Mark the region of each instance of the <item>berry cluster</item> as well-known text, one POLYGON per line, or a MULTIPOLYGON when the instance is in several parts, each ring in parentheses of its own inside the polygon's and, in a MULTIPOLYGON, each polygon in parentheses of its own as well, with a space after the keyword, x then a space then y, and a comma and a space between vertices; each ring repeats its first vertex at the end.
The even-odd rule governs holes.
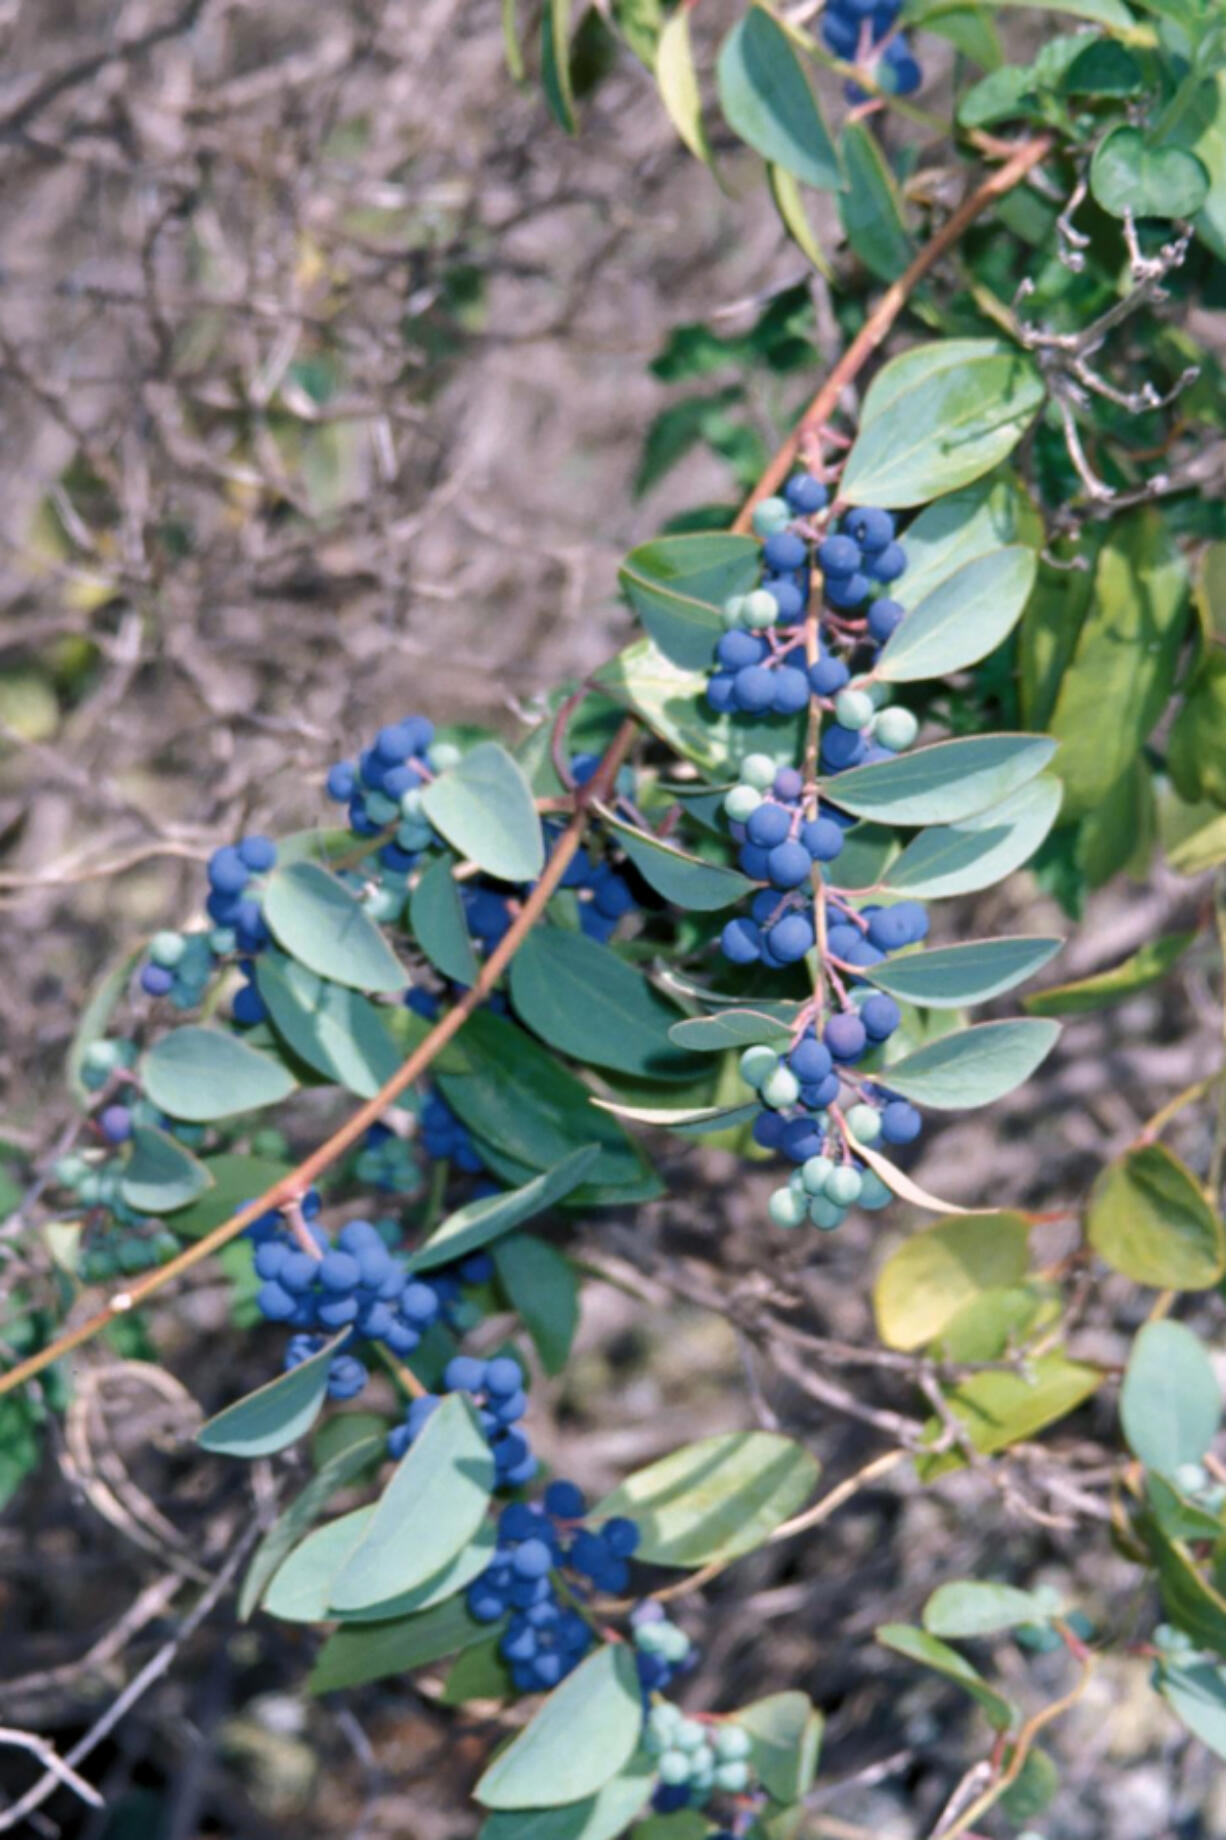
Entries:
MULTIPOLYGON (((836 55, 869 71, 878 87, 893 94, 908 95, 919 89, 923 73, 903 33, 894 31, 901 8, 901 0, 829 0, 821 15, 820 30, 823 41, 836 55)), ((868 99, 862 86, 850 82, 846 87, 847 98, 855 104, 868 99)))
MULTIPOLYGON (((472 1399, 496 1465, 497 1486, 514 1489, 532 1479, 539 1465, 523 1432, 513 1429, 528 1408, 523 1373, 517 1360, 504 1354, 487 1361, 459 1354, 448 1362, 443 1375, 443 1393, 463 1392, 472 1399)), ((388 1434, 388 1453, 397 1460, 403 1456, 441 1403, 442 1394, 426 1394, 411 1400, 402 1423, 388 1434)))
POLYGON ((577 1607, 595 1592, 618 1595, 629 1583, 628 1559, 639 1543, 639 1527, 630 1519, 614 1518, 595 1531, 580 1525, 587 1510, 583 1492, 573 1483, 559 1478, 548 1484, 541 1504, 513 1503, 503 1510, 498 1523, 498 1545, 489 1566, 468 1588, 466 1604, 476 1621, 493 1624, 510 1615, 498 1645, 518 1691, 549 1690, 576 1666, 593 1644, 593 1631, 577 1607), (560 1578, 566 1601, 558 1595, 560 1578))
POLYGON ((698 1659, 689 1636, 668 1618, 659 1602, 647 1600, 635 1608, 630 1618, 639 1679, 645 1695, 661 1691, 669 1685, 675 1676, 693 1666, 698 1659))
POLYGON ((428 1156, 436 1161, 446 1161, 467 1174, 477 1174, 485 1170, 485 1163, 468 1129, 437 1091, 432 1091, 423 1100, 420 1115, 421 1143, 428 1156))
POLYGON ((644 1749, 657 1760, 656 1767, 660 1788, 673 1792, 665 1798, 670 1811, 685 1805, 701 1806, 713 1792, 742 1793, 751 1786, 750 1735, 732 1721, 699 1720, 685 1716, 679 1707, 666 1700, 653 1705, 648 1713, 644 1734, 644 1749))
MULTIPOLYGON (((197 1006, 220 961, 241 954, 245 962, 271 942, 262 911, 260 877, 276 866, 277 846, 264 835, 252 834, 213 852, 206 869, 209 891, 205 907, 213 927, 206 933, 159 932, 153 940, 139 979, 142 990, 151 997, 168 999, 182 1011, 197 1006)), ((263 1019, 264 1007, 252 985, 235 1003, 235 1019, 247 1025, 263 1019)), ((249 962, 243 966, 249 977, 249 962)))
POLYGON ((381 865, 396 874, 405 875, 414 867, 421 853, 437 840, 422 807, 422 789, 434 775, 458 764, 462 751, 452 743, 435 741, 434 725, 424 716, 413 715, 381 729, 372 744, 361 752, 356 763, 345 760, 332 765, 325 782, 328 796, 348 809, 349 827, 357 838, 383 838, 377 854, 381 865))
POLYGON ((82 1281, 89 1284, 106 1282, 118 1276, 134 1276, 165 1263, 179 1251, 179 1241, 158 1220, 142 1218, 118 1203, 110 1203, 113 1221, 88 1223, 83 1231, 77 1266, 82 1281))
POLYGON ((368 1128, 354 1163, 354 1174, 358 1182, 369 1188, 386 1193, 410 1194, 420 1186, 421 1173, 413 1142, 419 1122, 411 1111, 398 1114, 403 1120, 403 1136, 381 1123, 368 1128))

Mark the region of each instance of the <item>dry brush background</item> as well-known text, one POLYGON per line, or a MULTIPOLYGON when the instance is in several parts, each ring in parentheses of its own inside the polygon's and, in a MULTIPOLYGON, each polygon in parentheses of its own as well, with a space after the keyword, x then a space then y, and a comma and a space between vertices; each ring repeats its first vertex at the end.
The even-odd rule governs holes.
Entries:
MULTIPOLYGON (((645 75, 626 57, 587 106, 582 140, 570 144, 504 72, 496 0, 268 0, 0 0, 0 466, 0 889, 9 973, 0 983, 6 1135, 38 1165, 70 1117, 60 1067, 79 1010, 102 969, 141 933, 192 912, 208 850, 249 822, 274 832, 319 818, 323 770, 365 731, 408 709, 511 725, 553 683, 597 666, 629 633, 613 592, 619 556, 682 504, 730 496, 723 470, 695 458, 639 505, 631 490, 644 430, 668 395, 645 369, 674 323, 718 314, 732 332, 801 268, 750 182, 723 192, 674 144, 645 75)), ((194 1634, 181 1621, 288 1486, 266 1463, 249 1471, 193 1452, 193 1412, 269 1366, 265 1338, 231 1331, 215 1273, 152 1314, 152 1346, 183 1388, 101 1346, 81 1358, 73 1408, 0 1527, 0 1725, 39 1730, 63 1753, 159 1655, 170 1664, 81 1765, 106 1807, 59 1791, 18 1831, 98 1840, 467 1835, 464 1795, 494 1727, 438 1713, 425 1694, 393 1681, 320 1704, 299 1697, 313 1639, 263 1619, 239 1629, 227 1596, 194 1634)), ((1058 1429, 1059 1466, 1023 1452, 996 1480, 971 1471, 928 1494, 894 1471, 811 1537, 756 1554, 683 1614, 705 1649, 693 1703, 731 1705, 785 1684, 807 1689, 829 1717, 826 1756, 807 1835, 905 1840, 927 1833, 982 1736, 961 1703, 870 1643, 874 1623, 914 1617, 933 1584, 981 1564, 1066 1587, 1093 1617, 1127 1625, 1133 1573, 1107 1546, 1109 1403, 1058 1429)), ((870 1274, 911 1222, 901 1206, 818 1245, 786 1246, 763 1227, 764 1178, 720 1156, 664 1151, 672 1199, 581 1228, 581 1251, 613 1281, 589 1285, 578 1358, 564 1381, 538 1389, 535 1434, 546 1455, 593 1488, 687 1437, 756 1420, 804 1435, 837 1482, 928 1412, 912 1371, 871 1360, 870 1274)), ((1068 1208, 1100 1162, 1216 1053, 1207 967, 1194 959, 1163 995, 1070 1027, 1056 1063, 1012 1101, 928 1136, 923 1179, 959 1202, 1068 1208)), ((1066 1784, 1041 1829, 1052 1840, 1200 1840, 1226 1833, 1226 1796, 1204 1753, 1179 1739, 1133 1662, 1109 1663, 1053 1741, 1066 1784)), ((1204 888, 1164 879, 1099 899, 1062 967, 1065 976, 1105 964, 1194 911, 1204 888)), ((1023 876, 976 904, 977 929, 1045 930, 1060 919, 1023 876)), ((1124 1287, 1097 1298, 1074 1346, 1110 1360, 1137 1304, 1124 1287)), ((0 1285, 47 1285, 46 1255, 32 1236, 8 1238, 0 1285)), ((994 1667, 1059 1691, 1060 1668, 998 1645, 994 1667)), ((15 1798, 38 1774, 33 1757, 0 1748, 0 1784, 15 1798)), ((816 320, 831 353, 838 339, 820 287, 816 320)))

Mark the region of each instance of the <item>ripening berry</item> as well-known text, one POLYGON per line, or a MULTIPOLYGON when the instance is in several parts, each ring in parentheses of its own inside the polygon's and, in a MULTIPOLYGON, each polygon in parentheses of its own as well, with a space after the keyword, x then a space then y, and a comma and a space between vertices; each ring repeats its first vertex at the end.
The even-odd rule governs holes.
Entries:
POLYGON ((744 594, 737 594, 727 598, 722 606, 721 613, 722 622, 726 630, 725 636, 729 636, 735 629, 742 627, 745 601, 744 594))
POLYGON ((778 604, 770 593, 762 589, 756 589, 743 598, 741 623, 752 631, 761 631, 773 626, 778 617, 778 604))
POLYGON ((832 1016, 826 1023, 822 1037, 835 1060, 851 1061, 855 1059, 864 1052, 868 1040, 867 1033, 859 1016, 851 1011, 832 1016))
POLYGON ((798 769, 791 767, 783 767, 776 773, 772 788, 774 795, 777 799, 788 802, 795 802, 800 798, 804 787, 803 775, 798 769))
POLYGON ((875 1107, 862 1103, 851 1106, 846 1115, 847 1126, 855 1139, 861 1143, 873 1145, 881 1135, 881 1116, 875 1107))
POLYGON ((723 807, 726 815, 734 822, 746 823, 762 804, 762 794, 751 785, 745 784, 737 784, 732 787, 724 798, 723 807))
POLYGON ((910 710, 900 706, 893 706, 880 711, 875 718, 872 731, 874 740, 895 752, 901 752, 912 746, 918 734, 918 720, 910 710))
POLYGON ((741 764, 740 777, 742 782, 762 792, 769 791, 774 781, 777 770, 776 762, 769 756, 763 753, 754 753, 747 756, 741 764))
POLYGON ((739 1059, 739 1070, 743 1079, 754 1089, 758 1091, 764 1080, 780 1065, 780 1058, 774 1050, 764 1044, 755 1044, 745 1049, 739 1059))
POLYGON ((795 1104, 800 1095, 800 1084, 789 1068, 780 1064, 763 1080, 760 1091, 764 1103, 775 1110, 783 1110, 795 1104))
POLYGON ((807 1159, 803 1165, 800 1172, 804 1188, 809 1198, 824 1193, 828 1181, 834 1170, 835 1166, 831 1158, 822 1152, 807 1159))
POLYGON ((825 1197, 837 1206, 845 1208, 855 1204, 858 1200, 861 1192, 862 1184, 860 1173, 849 1165, 843 1165, 836 1168, 828 1179, 825 1189, 825 1197))
POLYGON ((894 1198, 892 1192, 883 1180, 872 1170, 864 1170, 861 1176, 861 1191, 857 1205, 864 1210, 875 1211, 888 1206, 894 1198))
POLYGON ((794 1228, 804 1224, 807 1217, 807 1202, 803 1196, 797 1196, 790 1187, 777 1189, 770 1195, 767 1206, 768 1217, 775 1226, 786 1229, 794 1228))
POLYGON ((874 719, 874 705, 869 694, 863 690, 845 689, 838 695, 835 705, 835 720, 843 728, 857 731, 866 727, 874 719))
POLYGON ((794 515, 791 507, 785 499, 780 497, 771 497, 759 502, 752 514, 752 528, 758 537, 765 538, 787 527, 794 515))

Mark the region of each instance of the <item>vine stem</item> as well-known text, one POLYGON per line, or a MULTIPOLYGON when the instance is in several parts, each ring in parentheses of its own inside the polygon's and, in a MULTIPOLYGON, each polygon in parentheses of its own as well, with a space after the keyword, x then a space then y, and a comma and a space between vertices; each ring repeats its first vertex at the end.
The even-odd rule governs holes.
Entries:
POLYGON ((831 370, 794 430, 779 448, 732 527, 738 533, 749 531, 753 509, 762 499, 772 496, 784 480, 806 441, 818 434, 837 407, 841 394, 884 341, 917 285, 985 209, 1019 185, 1050 153, 1055 142, 1051 135, 1042 135, 1021 143, 998 170, 990 175, 961 204, 882 297, 851 344, 831 370))
POLYGON ((539 879, 509 930, 485 961, 476 980, 377 1093, 289 1174, 184 1251, 130 1287, 110 1297, 104 1307, 41 1349, 0 1376, 0 1397, 17 1388, 228 1243, 263 1214, 302 1198, 315 1180, 379 1120, 393 1101, 426 1071, 475 1010, 484 1002, 561 882, 584 837, 588 805, 606 798, 639 729, 636 718, 626 717, 590 780, 574 793, 574 815, 556 843, 539 879))

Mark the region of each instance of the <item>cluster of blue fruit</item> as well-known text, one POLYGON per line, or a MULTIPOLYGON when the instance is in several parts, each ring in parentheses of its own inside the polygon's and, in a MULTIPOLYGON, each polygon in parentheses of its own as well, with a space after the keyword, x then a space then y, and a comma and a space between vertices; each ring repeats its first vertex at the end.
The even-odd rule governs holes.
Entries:
POLYGON ((382 865, 397 874, 408 874, 422 852, 438 841, 422 808, 422 789, 433 776, 459 763, 462 751, 452 743, 435 741, 434 725, 425 716, 413 715, 383 727, 357 760, 334 763, 325 781, 328 797, 347 806, 349 828, 358 838, 383 838, 377 854, 382 865))
POLYGON ((628 1560, 639 1544, 638 1524, 625 1517, 612 1518, 595 1530, 581 1525, 588 1509, 583 1493, 573 1482, 557 1478, 548 1484, 541 1503, 513 1502, 500 1514, 494 1558, 466 1592, 467 1607, 476 1621, 493 1624, 510 1615, 498 1644, 517 1691, 548 1691, 576 1667, 594 1643, 594 1632, 576 1606, 594 1594, 621 1595, 629 1584, 628 1560), (563 1583, 565 1601, 559 1596, 558 1579, 563 1583))
MULTIPOLYGON (((581 932, 600 943, 606 943, 613 935, 620 920, 638 905, 629 880, 611 862, 593 857, 587 849, 581 848, 568 865, 560 885, 575 895, 581 932)), ((508 891, 504 886, 483 880, 463 884, 460 891, 468 931, 480 950, 492 950, 505 935, 514 920, 514 903, 529 891, 529 887, 508 891)), ((547 852, 551 853, 562 833, 561 825, 546 823, 544 831, 547 852)), ((575 756, 571 769, 590 758, 595 765, 595 757, 575 756)))
POLYGON ((477 1408, 478 1419, 496 1464, 497 1486, 512 1489, 520 1487, 536 1474, 538 1463, 523 1432, 514 1429, 528 1408, 523 1371, 515 1358, 506 1354, 489 1360, 459 1354, 447 1362, 442 1381, 443 1394, 425 1394, 411 1400, 402 1423, 388 1434, 388 1453, 397 1460, 405 1454, 447 1394, 461 1392, 469 1396, 477 1408))
MULTIPOLYGON (((922 71, 903 34, 894 30, 901 10, 901 0, 829 0, 821 15, 820 30, 823 41, 836 56, 869 70, 879 88, 902 96, 914 93, 922 82, 922 71)), ((859 85, 850 82, 846 87, 847 98, 855 104, 866 99, 866 91, 859 85)))
MULTIPOLYGON (((259 878, 276 866, 277 846, 267 836, 253 834, 218 849, 210 856, 206 870, 209 890, 205 908, 213 927, 206 933, 159 932, 152 941, 138 982, 148 996, 166 999, 183 1011, 197 1006, 220 961, 239 953, 246 962, 271 941, 261 908, 259 878)), ((235 1001, 235 1020, 248 1024, 264 1019, 264 1007, 252 984, 235 1001)), ((250 963, 244 963, 244 971, 250 976, 250 963)))

